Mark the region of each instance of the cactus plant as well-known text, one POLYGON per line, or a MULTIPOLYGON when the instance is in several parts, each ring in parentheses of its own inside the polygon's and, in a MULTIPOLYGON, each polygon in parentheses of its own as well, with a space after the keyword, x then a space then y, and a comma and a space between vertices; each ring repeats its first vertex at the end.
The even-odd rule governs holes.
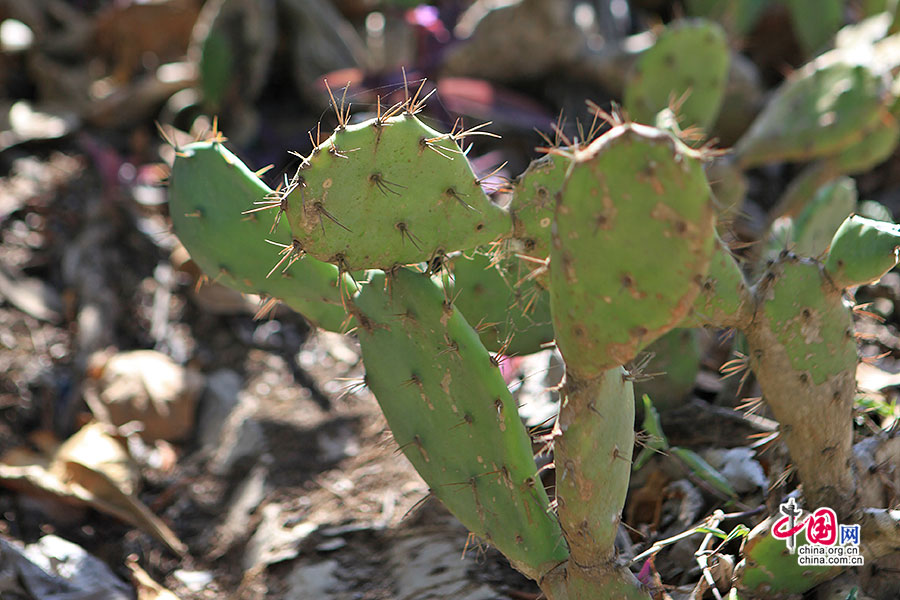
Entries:
MULTIPOLYGON (((742 270, 716 232, 716 210, 704 166, 712 154, 679 140, 677 126, 667 130, 603 113, 610 128, 599 137, 549 149, 516 182, 508 211, 486 197, 458 142, 481 128, 440 133, 418 120, 424 103, 417 96, 355 125, 343 103, 334 101, 339 126, 323 143, 319 138, 283 190, 269 190, 216 139, 179 148, 172 173, 171 212, 176 232, 207 274, 239 289, 275 296, 331 330, 354 321, 367 371, 366 382, 379 401, 398 444, 432 491, 471 531, 503 552, 517 569, 536 580, 550 600, 649 597, 630 571, 619 562, 614 544, 626 495, 634 440, 634 390, 627 364, 654 340, 678 327, 740 328, 749 344, 749 363, 781 428, 809 506, 832 506, 842 520, 856 519, 870 507, 858 506, 857 479, 852 469, 852 410, 857 352, 845 290, 877 279, 897 263, 900 227, 856 216, 845 219, 829 242, 822 241, 837 219, 800 218, 793 224, 805 245, 783 248, 762 268, 742 270), (556 486, 554 503, 540 484, 527 435, 497 365, 504 357, 488 352, 531 351, 553 336, 567 366, 560 411, 552 433, 556 486)), ((837 160, 861 149, 862 137, 893 120, 887 82, 865 66, 834 63, 787 83, 737 146, 735 169, 777 160, 837 160)), ((815 582, 803 583, 761 532, 748 545, 739 585, 752 593, 767 588, 802 592, 815 582)), ((897 546, 897 528, 885 527, 872 559, 897 546)), ((710 123, 708 101, 689 121, 710 123)), ((897 526, 900 515, 878 514, 897 526)), ((643 118, 657 119, 657 104, 643 118)), ((851 191, 840 181, 831 190, 851 191)))

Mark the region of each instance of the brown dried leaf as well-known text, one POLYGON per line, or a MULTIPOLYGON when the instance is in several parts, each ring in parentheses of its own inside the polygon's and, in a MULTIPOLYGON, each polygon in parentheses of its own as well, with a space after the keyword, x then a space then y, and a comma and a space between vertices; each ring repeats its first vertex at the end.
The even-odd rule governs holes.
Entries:
POLYGON ((23 449, 13 449, 0 457, 0 485, 28 495, 52 498, 71 505, 80 506, 86 505, 119 519, 150 534, 177 554, 183 555, 187 548, 169 528, 133 495, 134 483, 131 467, 117 459, 109 463, 104 460, 93 459, 120 442, 103 432, 99 424, 92 422, 60 446, 50 459, 23 449))

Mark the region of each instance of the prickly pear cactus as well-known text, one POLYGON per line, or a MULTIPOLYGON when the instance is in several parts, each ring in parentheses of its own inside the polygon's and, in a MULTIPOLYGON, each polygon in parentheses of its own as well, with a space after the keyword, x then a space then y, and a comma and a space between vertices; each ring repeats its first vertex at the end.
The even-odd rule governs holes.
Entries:
MULTIPOLYGON (((334 101, 339 125, 325 141, 319 140, 283 189, 271 191, 217 139, 180 148, 172 172, 171 213, 176 232, 207 275, 235 288, 280 299, 327 329, 357 328, 367 379, 402 450, 438 498, 476 535, 500 549, 517 569, 537 580, 549 600, 649 597, 629 569, 619 563, 614 544, 627 492, 634 441, 634 367, 627 364, 651 343, 677 327, 738 328, 747 339, 749 364, 780 427, 808 505, 832 506, 844 522, 862 514, 852 462, 852 416, 857 354, 848 289, 878 279, 898 262, 900 227, 854 215, 837 224, 855 201, 849 181, 835 178, 868 167, 892 154, 900 134, 893 68, 830 58, 799 70, 776 93, 737 146, 733 159, 706 170, 711 151, 689 147, 687 127, 713 123, 728 65, 728 47, 716 25, 697 23, 669 29, 639 60, 626 100, 630 113, 657 126, 639 124, 596 110, 610 127, 604 134, 551 147, 514 184, 508 212, 485 196, 460 144, 481 127, 442 133, 421 122, 418 96, 353 125, 347 107, 334 101), (783 160, 812 161, 780 206, 792 227, 766 265, 741 266, 716 230, 716 218, 737 214, 745 186, 741 169, 783 160), (553 502, 539 479, 529 439, 499 368, 504 354, 531 352, 554 340, 566 363, 559 415, 549 438, 557 480, 553 502), (700 54, 710 61, 699 70, 682 56, 700 54), (719 208, 710 190, 709 179, 717 181, 719 208)), ((750 593, 807 591, 820 575, 803 582, 764 536, 750 537, 738 581, 750 593)), ((897 546, 890 541, 868 546, 870 560, 897 546)), ((759 14, 744 2, 740 13, 751 23, 759 14)), ((689 463, 694 455, 677 446, 671 451, 689 463)), ((900 518, 882 511, 896 533, 900 518)))

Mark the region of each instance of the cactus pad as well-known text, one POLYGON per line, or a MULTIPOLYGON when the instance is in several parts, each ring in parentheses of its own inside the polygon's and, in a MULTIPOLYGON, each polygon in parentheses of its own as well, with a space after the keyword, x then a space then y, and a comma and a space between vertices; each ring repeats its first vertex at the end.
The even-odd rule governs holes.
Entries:
POLYGON ((277 247, 266 243, 267 239, 285 246, 291 243, 290 231, 284 221, 273 224, 274 214, 269 217, 266 212, 244 213, 273 193, 264 183, 219 141, 192 144, 179 150, 172 169, 169 199, 170 213, 175 231, 193 259, 210 278, 239 291, 264 295, 279 299, 320 327, 339 332, 348 320, 341 298, 341 287, 352 288, 354 284, 347 274, 341 282, 337 268, 309 257, 300 258, 268 275, 271 268, 279 260, 277 247))
POLYGON ((655 124, 657 114, 673 105, 681 128, 696 126, 706 130, 715 122, 725 93, 729 64, 729 50, 722 27, 712 22, 697 19, 671 26, 662 33, 654 45, 640 56, 626 85, 624 105, 631 119, 642 123, 655 124))
POLYGON ((472 257, 461 255, 454 257, 451 266, 454 278, 449 290, 457 307, 478 328, 481 339, 487 349, 509 355, 521 355, 539 352, 543 344, 551 342, 554 336, 550 313, 548 292, 533 279, 528 277, 530 270, 528 264, 514 257, 501 258, 495 266, 488 256, 476 253, 472 257))
POLYGON ((847 218, 835 234, 825 264, 826 271, 836 285, 843 287, 868 283, 879 279, 897 264, 900 250, 900 226, 857 216, 847 218))
POLYGON ((568 369, 585 378, 597 377, 608 368, 628 362, 642 348, 677 325, 689 312, 710 261, 714 240, 714 211, 700 155, 665 132, 636 124, 619 125, 573 156, 574 164, 556 209, 556 229, 553 236, 550 271, 552 312, 559 347, 565 357, 568 369))
POLYGON ((362 351, 367 371, 366 382, 375 394, 401 448, 434 493, 473 533, 499 548, 521 572, 538 579, 568 556, 556 519, 550 513, 548 499, 536 471, 530 440, 519 418, 515 404, 497 366, 458 310, 446 300, 440 288, 426 275, 401 268, 389 277, 377 271, 356 298, 354 308, 362 351))
POLYGON ((287 215, 294 238, 303 250, 318 259, 338 265, 344 270, 375 268, 389 269, 394 266, 428 261, 437 255, 490 243, 511 230, 510 217, 487 198, 456 141, 461 134, 442 134, 428 127, 412 114, 404 114, 387 118, 378 118, 354 125, 341 126, 303 162, 285 198, 287 215))
POLYGON ((766 163, 787 160, 806 160, 834 154, 864 139, 882 119, 885 83, 866 66, 834 63, 783 83, 749 130, 736 145, 735 152, 742 167, 747 168, 766 163))

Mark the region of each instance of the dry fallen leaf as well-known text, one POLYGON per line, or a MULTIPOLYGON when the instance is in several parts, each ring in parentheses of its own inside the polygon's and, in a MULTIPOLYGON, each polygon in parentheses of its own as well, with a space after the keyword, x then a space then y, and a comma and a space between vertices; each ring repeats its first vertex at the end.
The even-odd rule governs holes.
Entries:
MULTIPOLYGON (((148 533, 163 543, 176 554, 183 555, 187 549, 177 536, 134 495, 136 480, 127 461, 127 456, 117 455, 112 445, 121 443, 105 431, 100 423, 90 423, 64 443, 50 456, 38 454, 22 448, 13 449, 0 456, 0 485, 28 495, 53 498, 72 505, 86 505, 119 519, 148 533), (110 452, 116 457, 111 461, 96 459, 110 452)), ((42 445, 48 445, 45 439, 42 445)))

